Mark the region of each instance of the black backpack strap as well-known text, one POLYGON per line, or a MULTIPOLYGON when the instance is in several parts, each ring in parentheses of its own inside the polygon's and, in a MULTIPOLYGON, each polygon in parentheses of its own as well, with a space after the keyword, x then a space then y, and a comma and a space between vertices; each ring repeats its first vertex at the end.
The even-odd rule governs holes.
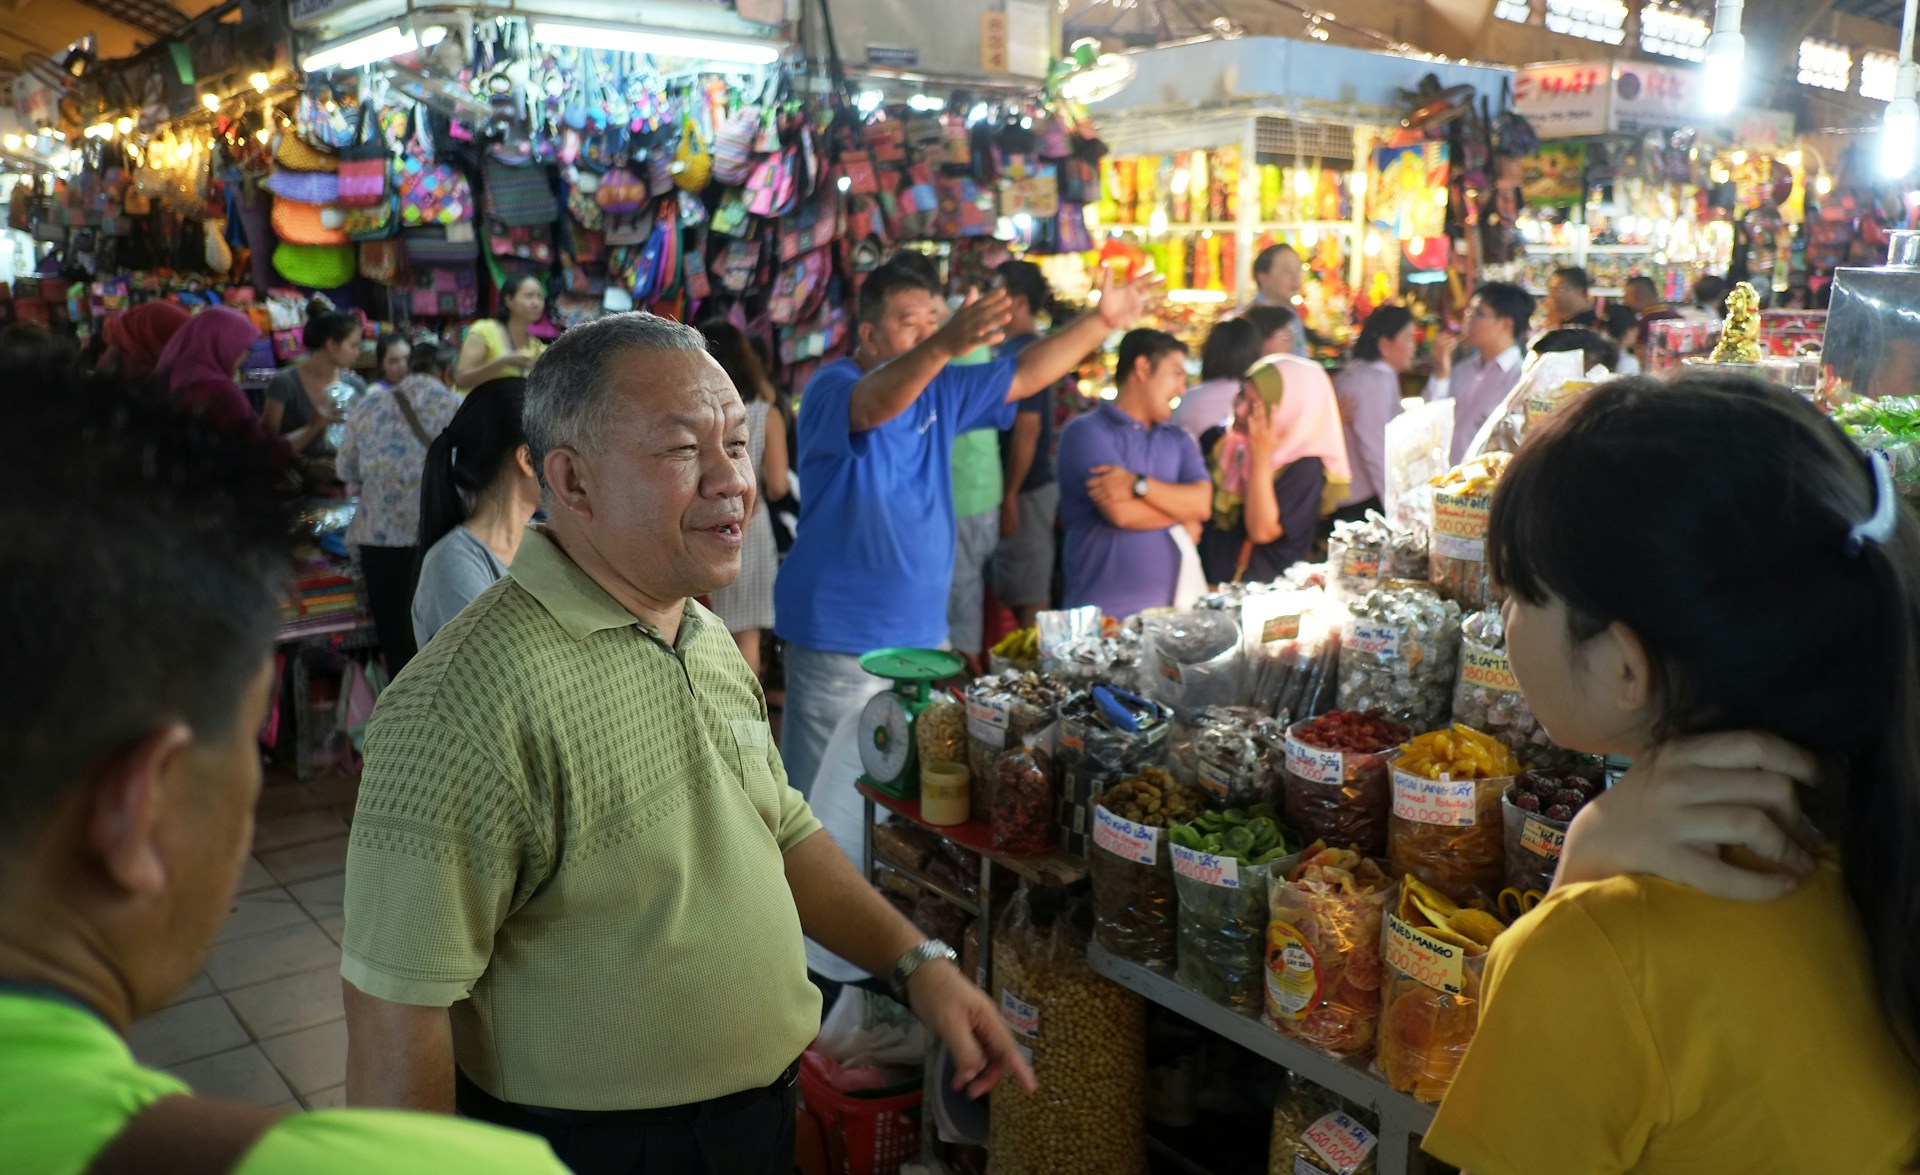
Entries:
POLYGON ((230 1175, 263 1135, 285 1116, 285 1112, 235 1102, 181 1095, 165 1097, 150 1104, 105 1145, 88 1167, 85 1175, 230 1175))

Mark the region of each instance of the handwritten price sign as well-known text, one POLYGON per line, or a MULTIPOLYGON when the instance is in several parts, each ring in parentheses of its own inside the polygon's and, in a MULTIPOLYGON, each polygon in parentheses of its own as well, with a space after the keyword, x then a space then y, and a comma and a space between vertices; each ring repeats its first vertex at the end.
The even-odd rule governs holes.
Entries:
POLYGON ((1339 1175, 1349 1175, 1363 1164, 1378 1142, 1374 1134, 1350 1116, 1342 1112, 1333 1112, 1322 1117, 1309 1126, 1301 1138, 1310 1147, 1339 1175))
POLYGON ((1393 773, 1393 816, 1424 824, 1453 827, 1467 827, 1477 824, 1476 782, 1472 780, 1455 781, 1448 779, 1430 780, 1396 769, 1393 773))
POLYGON ((1464 955, 1461 948, 1441 940, 1389 914, 1386 919, 1383 959, 1387 966, 1435 990, 1457 995, 1464 991, 1464 955))
POLYGON ((1170 846, 1175 873, 1210 886, 1233 889, 1240 888, 1238 863, 1234 858, 1207 853, 1175 844, 1170 846))
POLYGON ((1096 806, 1094 841, 1097 846, 1123 859, 1150 866, 1158 864, 1161 839, 1163 830, 1129 821, 1112 813, 1103 806, 1096 806))

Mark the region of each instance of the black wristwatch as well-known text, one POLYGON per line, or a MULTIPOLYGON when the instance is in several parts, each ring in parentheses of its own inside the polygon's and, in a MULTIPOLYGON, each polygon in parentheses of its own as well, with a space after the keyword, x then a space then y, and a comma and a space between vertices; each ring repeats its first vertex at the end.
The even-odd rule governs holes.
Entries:
POLYGON ((1136 477, 1132 485, 1132 493, 1134 498, 1143 499, 1147 496, 1149 489, 1149 480, 1146 475, 1142 474, 1136 477))

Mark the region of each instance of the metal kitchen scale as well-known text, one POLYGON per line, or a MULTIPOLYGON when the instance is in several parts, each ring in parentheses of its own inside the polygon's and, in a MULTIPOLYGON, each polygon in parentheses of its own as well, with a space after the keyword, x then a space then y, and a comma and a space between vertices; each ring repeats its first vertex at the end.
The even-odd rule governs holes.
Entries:
POLYGON ((959 675, 966 664, 961 656, 949 651, 913 648, 884 648, 861 655, 859 662, 864 671, 893 682, 890 688, 868 700, 858 723, 858 748, 864 772, 860 781, 892 797, 911 800, 920 794, 914 727, 919 715, 931 702, 930 683, 959 675))

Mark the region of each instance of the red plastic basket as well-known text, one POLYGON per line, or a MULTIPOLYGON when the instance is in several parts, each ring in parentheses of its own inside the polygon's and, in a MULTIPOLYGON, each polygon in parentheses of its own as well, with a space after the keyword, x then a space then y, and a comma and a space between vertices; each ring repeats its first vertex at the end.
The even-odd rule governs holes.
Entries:
POLYGON ((843 1092, 833 1082, 840 1068, 830 1059, 810 1048, 802 1057, 799 1079, 803 1102, 821 1129, 832 1175, 897 1175, 903 1164, 919 1156, 923 1092, 917 1085, 904 1091, 880 1090, 877 1096, 843 1092))

